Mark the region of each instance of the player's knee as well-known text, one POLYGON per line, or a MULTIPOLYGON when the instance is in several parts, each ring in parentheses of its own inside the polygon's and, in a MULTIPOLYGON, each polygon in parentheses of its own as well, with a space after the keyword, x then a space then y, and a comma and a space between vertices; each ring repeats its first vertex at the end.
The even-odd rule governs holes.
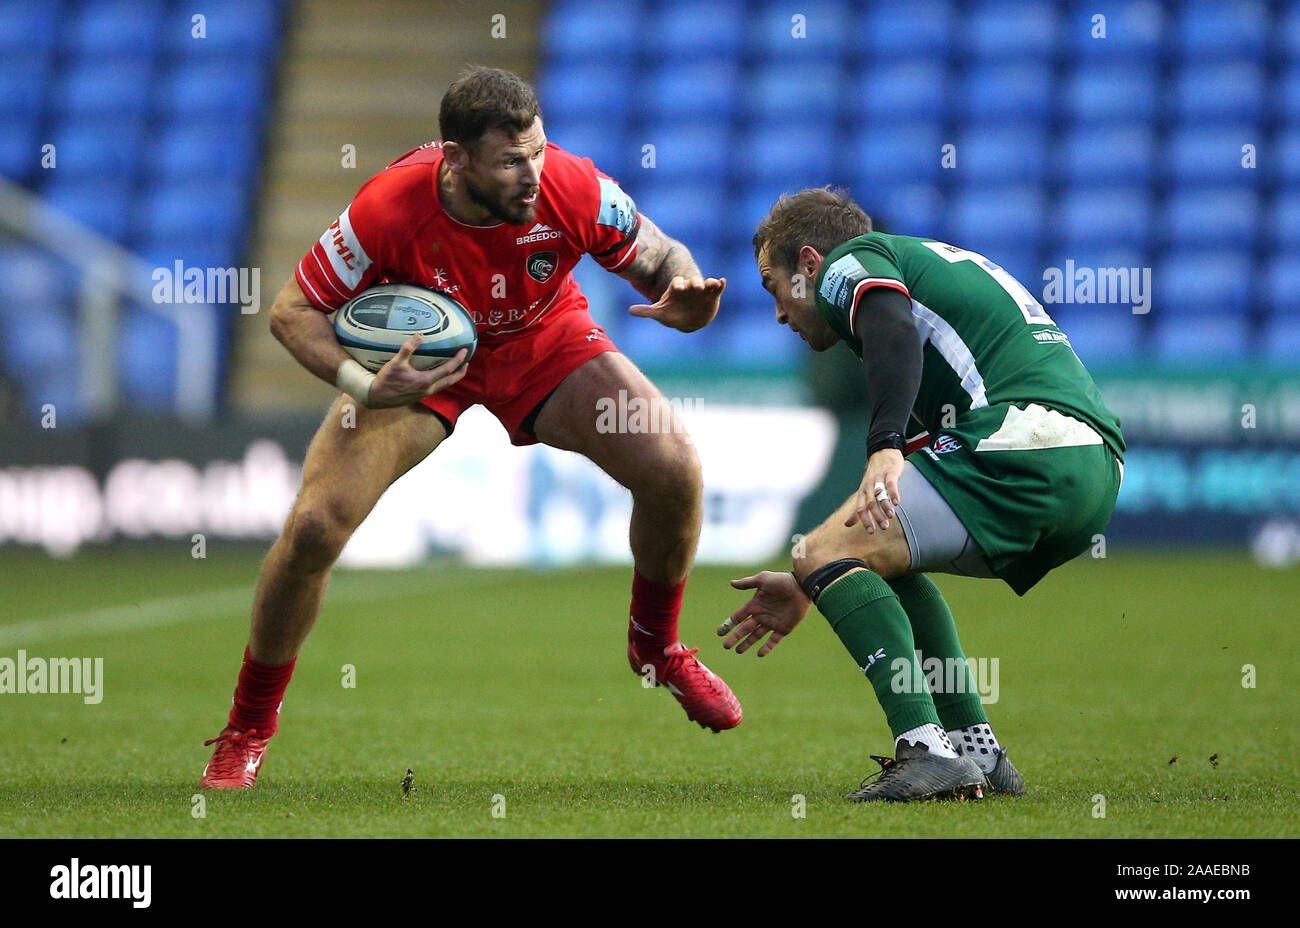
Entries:
POLYGON ((898 557, 883 540, 883 534, 878 536, 868 536, 864 543, 849 543, 843 535, 818 529, 806 536, 793 550, 793 572, 801 584, 814 571, 831 562, 843 559, 856 559, 862 561, 868 569, 888 580, 905 572, 908 565, 900 562, 898 557))
POLYGON ((323 570, 331 566, 341 552, 351 534, 352 526, 323 506, 311 505, 293 509, 282 536, 288 561, 295 569, 312 572, 323 570))
POLYGON ((652 494, 666 504, 693 502, 702 492, 702 470, 695 446, 684 433, 669 433, 658 436, 646 455, 640 457, 633 480, 632 492, 652 494))

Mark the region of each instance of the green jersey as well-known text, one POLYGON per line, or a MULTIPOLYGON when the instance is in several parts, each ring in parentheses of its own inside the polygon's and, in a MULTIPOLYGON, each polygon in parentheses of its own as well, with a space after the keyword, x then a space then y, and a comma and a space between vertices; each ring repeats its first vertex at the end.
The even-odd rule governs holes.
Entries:
POLYGON ((911 299, 913 320, 923 343, 923 368, 912 416, 933 435, 966 412, 1006 403, 1036 403, 1078 419, 1091 426, 1121 461, 1125 449, 1118 419, 1105 405, 1095 384, 1068 341, 1037 300, 1005 270, 981 255, 929 239, 873 232, 842 243, 827 255, 815 282, 817 306, 831 327, 861 358, 860 335, 864 330, 870 338, 870 320, 857 318, 859 298, 869 287, 892 286, 911 299))

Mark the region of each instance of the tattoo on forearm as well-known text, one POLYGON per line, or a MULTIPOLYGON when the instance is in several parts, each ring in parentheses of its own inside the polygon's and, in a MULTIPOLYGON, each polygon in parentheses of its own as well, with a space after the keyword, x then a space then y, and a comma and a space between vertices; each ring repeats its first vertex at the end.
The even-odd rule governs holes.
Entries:
POLYGON ((664 293, 675 276, 692 277, 700 274, 699 269, 686 247, 681 243, 668 237, 651 222, 643 217, 642 229, 639 236, 637 257, 621 275, 627 280, 643 295, 652 301, 657 301, 664 293))

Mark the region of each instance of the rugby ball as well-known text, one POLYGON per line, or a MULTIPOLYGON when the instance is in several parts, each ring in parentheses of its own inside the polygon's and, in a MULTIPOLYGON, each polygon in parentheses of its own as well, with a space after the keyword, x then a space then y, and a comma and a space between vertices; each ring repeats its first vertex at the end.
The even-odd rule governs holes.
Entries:
POLYGON ((367 369, 376 373, 412 334, 419 333, 424 341, 411 357, 412 366, 423 371, 432 368, 463 349, 468 349, 467 361, 474 353, 477 343, 476 329, 472 318, 464 306, 445 293, 406 283, 388 283, 375 286, 358 295, 336 311, 334 319, 335 334, 341 346, 367 369))

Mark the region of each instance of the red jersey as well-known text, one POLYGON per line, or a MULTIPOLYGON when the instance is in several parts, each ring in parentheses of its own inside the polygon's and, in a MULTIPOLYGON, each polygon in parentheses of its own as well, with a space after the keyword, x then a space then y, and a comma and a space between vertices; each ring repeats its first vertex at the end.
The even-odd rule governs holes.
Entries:
POLYGON ((438 173, 443 159, 441 141, 431 141, 403 155, 369 181, 298 265, 296 279, 313 305, 330 313, 361 292, 383 282, 406 282, 450 293, 472 313, 480 338, 513 333, 586 304, 571 271, 585 253, 607 269, 615 271, 634 261, 641 220, 633 200, 590 162, 548 143, 541 178, 535 221, 530 225, 471 226, 454 219, 443 208, 438 191, 438 173))

